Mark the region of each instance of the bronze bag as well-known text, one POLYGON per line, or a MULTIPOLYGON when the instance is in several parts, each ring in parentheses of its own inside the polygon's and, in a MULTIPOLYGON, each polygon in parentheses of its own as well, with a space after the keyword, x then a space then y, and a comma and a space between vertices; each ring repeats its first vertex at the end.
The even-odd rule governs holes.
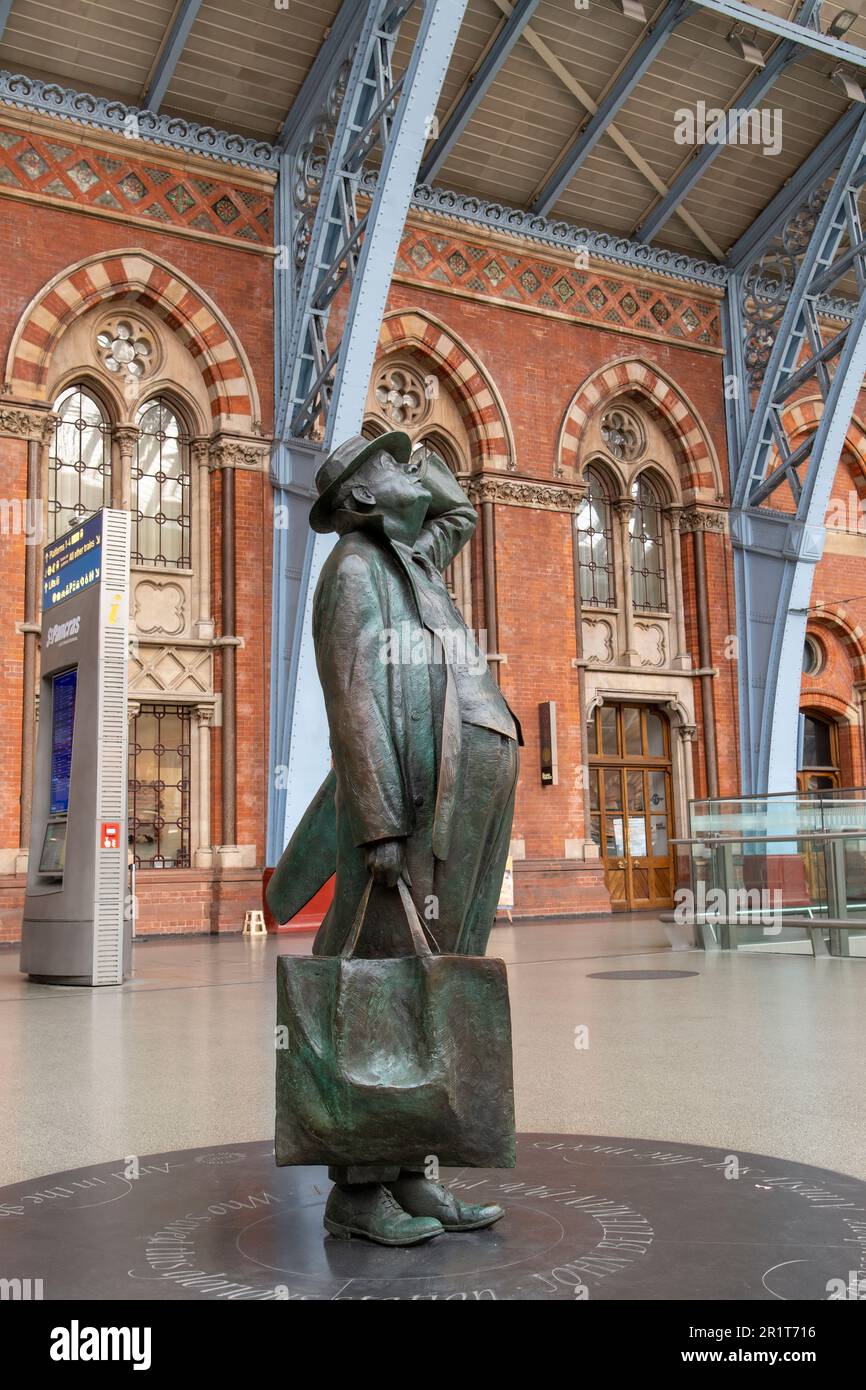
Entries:
POLYGON ((411 955, 373 960, 355 957, 373 883, 369 880, 341 956, 277 958, 277 1021, 286 1031, 277 1037, 275 1162, 279 1165, 423 1165, 433 1155, 442 1166, 514 1167, 515 1149, 510 1013, 505 963, 494 959, 444 954, 432 950, 405 882, 397 882, 415 952, 411 955))

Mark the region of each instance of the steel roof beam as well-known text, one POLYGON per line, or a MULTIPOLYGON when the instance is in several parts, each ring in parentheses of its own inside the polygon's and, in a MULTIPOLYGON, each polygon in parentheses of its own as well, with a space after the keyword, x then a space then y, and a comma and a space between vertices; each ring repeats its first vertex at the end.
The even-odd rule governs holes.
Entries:
MULTIPOLYGON (((757 72, 726 113, 726 120, 720 132, 720 140, 697 147, 692 158, 675 178, 667 194, 641 222, 634 233, 635 239, 642 242, 650 242, 661 229, 688 195, 710 165, 727 146, 729 138, 765 97, 783 70, 792 63, 805 56, 807 51, 792 41, 782 41, 768 57, 765 66, 757 72), (742 114, 731 122, 727 117, 735 111, 742 114)), ((808 24, 819 10, 820 0, 803 0, 798 15, 798 23, 808 24)))
POLYGON ((862 113, 858 105, 853 105, 841 117, 747 229, 730 248, 726 263, 733 269, 738 270, 745 266, 771 237, 774 226, 786 220, 794 206, 802 202, 814 186, 823 182, 842 148, 847 146, 862 113))
POLYGON ((494 39, 477 70, 471 77, 446 122, 440 135, 422 163, 418 178, 419 183, 430 183, 445 161, 509 56, 541 0, 516 0, 512 10, 494 39))
POLYGON ((786 39, 838 62, 846 63, 859 68, 866 68, 866 50, 840 39, 833 38, 807 23, 801 12, 795 21, 776 16, 741 0, 692 0, 696 5, 730 19, 782 39, 786 39))
POLYGON ((648 25, 638 46, 595 112, 579 129, 567 153, 557 164, 539 192, 532 201, 529 209, 532 213, 545 216, 549 213, 639 82, 656 58, 674 29, 693 13, 696 7, 687 0, 669 0, 659 17, 648 25))
POLYGON ((721 152, 727 147, 730 137, 767 94, 782 71, 803 56, 794 44, 782 44, 768 60, 766 66, 758 72, 736 101, 736 106, 726 110, 718 142, 698 146, 688 163, 674 179, 667 194, 641 222, 634 232, 634 238, 640 242, 650 242, 667 222, 721 152), (735 111, 740 112, 740 116, 731 120, 726 119, 735 111))
MULTIPOLYGON (((597 104, 588 92, 562 63, 553 51, 540 37, 531 25, 526 25, 523 37, 582 107, 592 115, 597 111, 597 104)), ((667 194, 667 186, 657 174, 651 165, 612 121, 607 128, 607 136, 660 196, 667 194)), ((711 255, 720 261, 724 260, 724 252, 687 211, 681 208, 677 214, 711 255)), ((493 0, 497 7, 505 13, 510 15, 512 7, 508 0, 493 0)))
POLYGON ((344 0, 324 40, 320 45, 312 64, 287 114, 276 143, 284 150, 289 146, 303 123, 309 122, 338 69, 360 30, 366 10, 366 0, 344 0))
POLYGON ((167 31, 154 68, 142 97, 142 107, 154 111, 158 111, 173 78, 179 60, 202 4, 202 0, 181 0, 167 31))

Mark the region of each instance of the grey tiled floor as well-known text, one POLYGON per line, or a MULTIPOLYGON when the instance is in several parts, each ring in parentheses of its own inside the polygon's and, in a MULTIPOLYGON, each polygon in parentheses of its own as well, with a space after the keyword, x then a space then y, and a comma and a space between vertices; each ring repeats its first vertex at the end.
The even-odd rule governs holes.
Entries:
MULTIPOLYGON (((862 1027, 866 962, 774 954, 671 951, 662 926, 651 918, 601 918, 497 927, 489 951, 508 962, 514 1027, 518 1129, 682 1141, 775 1155, 866 1177, 862 1027), (654 981, 588 979, 590 972, 617 968, 694 970, 696 977, 654 981), (587 1027, 589 1047, 575 1048, 575 1028, 587 1027)), ((90 990, 33 985, 19 975, 17 951, 0 950, 0 1184, 135 1154, 260 1139, 272 1134, 274 965, 277 952, 307 953, 311 936, 270 939, 148 939, 135 947, 135 978, 121 987, 90 990)))

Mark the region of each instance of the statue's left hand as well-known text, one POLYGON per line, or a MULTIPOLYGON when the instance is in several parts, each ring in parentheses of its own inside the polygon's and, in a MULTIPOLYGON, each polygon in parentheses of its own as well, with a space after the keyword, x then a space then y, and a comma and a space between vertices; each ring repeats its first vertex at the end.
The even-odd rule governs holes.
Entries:
POLYGON ((368 846, 366 852, 366 862, 367 868, 376 884, 393 888, 405 870, 405 841, 401 839, 390 839, 377 842, 368 846))

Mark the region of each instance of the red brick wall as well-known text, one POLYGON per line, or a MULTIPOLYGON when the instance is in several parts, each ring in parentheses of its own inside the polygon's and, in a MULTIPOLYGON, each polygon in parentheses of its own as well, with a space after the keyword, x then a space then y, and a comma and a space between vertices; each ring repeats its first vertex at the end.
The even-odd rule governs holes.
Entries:
MULTIPOLYGON (((261 402, 261 430, 268 436, 273 418, 273 260, 250 251, 244 241, 205 241, 107 217, 96 217, 71 206, 58 207, 11 198, 2 199, 4 255, 0 259, 0 357, 5 361, 13 333, 30 300, 56 275, 84 257, 138 247, 168 262, 211 298, 247 353, 261 402)), ((267 736, 272 497, 266 474, 236 470, 237 630, 244 643, 237 651, 238 726, 238 843, 255 844, 258 864, 264 863, 264 822, 267 793, 267 736)), ((0 846, 18 845, 23 643, 14 626, 23 619, 24 542, 21 536, 0 535, 0 630, 3 652, 0 698, 0 846)), ((260 906, 260 875, 234 870, 219 882, 211 875, 189 870, 170 875, 139 875, 140 931, 240 929, 245 908, 260 906)), ((26 443, 0 438, 0 499, 26 496, 26 443)), ((23 882, 7 878, 0 893, 0 940, 18 938, 23 882)), ((219 477, 211 478, 213 606, 219 635, 221 506, 219 477)), ((212 729, 212 842, 221 843, 220 780, 221 730, 212 729)), ((215 166, 214 179, 231 184, 231 166, 215 166)), ((221 686, 220 658, 215 656, 215 689, 221 686)), ((81 142, 75 157, 94 154, 81 142)), ((272 201, 266 188, 257 205, 272 201)), ((262 232, 262 243, 270 240, 269 224, 262 232)))

